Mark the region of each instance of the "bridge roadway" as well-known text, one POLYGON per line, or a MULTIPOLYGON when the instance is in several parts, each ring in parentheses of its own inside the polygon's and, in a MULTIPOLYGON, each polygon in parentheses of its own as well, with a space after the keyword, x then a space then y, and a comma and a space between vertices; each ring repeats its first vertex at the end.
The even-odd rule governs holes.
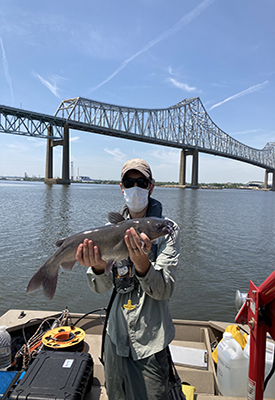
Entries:
POLYGON ((199 97, 186 99, 175 105, 165 109, 143 109, 113 105, 78 97, 62 101, 54 116, 29 111, 0 105, 0 132, 47 139, 46 183, 70 183, 69 174, 69 129, 79 130, 133 140, 177 148, 181 149, 181 161, 179 179, 180 185, 185 185, 186 179, 186 157, 191 155, 193 160, 192 165, 192 187, 198 187, 198 166, 199 152, 203 152, 242 161, 265 169, 265 183, 267 187, 268 174, 272 172, 273 178, 272 188, 274 191, 275 156, 275 143, 267 143, 262 150, 249 147, 231 137, 219 128, 211 119, 207 113, 199 97), (63 145, 63 158, 62 179, 58 181, 53 180, 53 148, 57 145, 63 145))

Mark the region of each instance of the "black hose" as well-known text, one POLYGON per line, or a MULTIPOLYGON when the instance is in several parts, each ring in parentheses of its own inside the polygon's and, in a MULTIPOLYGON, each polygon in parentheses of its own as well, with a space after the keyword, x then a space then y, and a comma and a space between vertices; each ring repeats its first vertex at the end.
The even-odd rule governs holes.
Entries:
POLYGON ((74 325, 78 325, 76 324, 78 323, 84 318, 87 316, 96 312, 102 311, 106 311, 106 307, 104 307, 102 308, 96 309, 85 314, 78 319, 74 324, 74 325))

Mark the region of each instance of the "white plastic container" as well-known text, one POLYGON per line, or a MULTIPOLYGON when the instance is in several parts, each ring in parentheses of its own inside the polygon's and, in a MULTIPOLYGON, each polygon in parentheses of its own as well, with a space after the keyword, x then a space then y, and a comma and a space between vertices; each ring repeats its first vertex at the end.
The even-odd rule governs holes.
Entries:
POLYGON ((245 355, 240 345, 236 340, 232 338, 232 334, 226 331, 223 335, 223 340, 218 344, 217 351, 218 356, 217 363, 217 375, 219 390, 223 396, 228 396, 247 397, 248 366, 248 359, 245 355))
POLYGON ((10 334, 6 331, 6 326, 0 326, 0 370, 5 370, 10 366, 11 362, 11 338, 10 334))
MULTIPOLYGON (((273 365, 274 353, 274 343, 267 340, 266 342, 266 346, 265 367, 265 380, 271 370, 273 365)), ((267 384, 266 390, 264 392, 264 399, 275 399, 275 376, 273 373, 273 375, 267 384)), ((246 346, 244 350, 244 353, 248 359, 248 364, 249 362, 250 346, 250 336, 251 335, 247 336, 247 342, 246 346)))

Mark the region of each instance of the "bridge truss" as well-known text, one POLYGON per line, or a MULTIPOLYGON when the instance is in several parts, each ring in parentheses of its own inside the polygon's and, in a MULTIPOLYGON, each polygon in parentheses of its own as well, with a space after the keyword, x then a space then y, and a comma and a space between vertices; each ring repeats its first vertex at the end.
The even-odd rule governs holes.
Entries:
POLYGON ((269 143, 261 150, 250 147, 232 138, 218 127, 211 119, 207 113, 199 97, 186 99, 171 107, 164 109, 141 109, 125 107, 98 102, 79 97, 62 101, 55 115, 65 119, 68 123, 72 122, 80 124, 83 130, 92 130, 98 133, 120 137, 184 149, 195 149, 199 151, 231 158, 262 167, 271 171, 275 171, 275 143, 269 143))
POLYGON ((0 105, 0 132, 21 135, 30 136, 40 138, 49 138, 55 140, 59 140, 63 138, 63 134, 64 120, 53 116, 29 111, 10 107, 6 106, 0 105))
POLYGON ((199 97, 186 99, 171 107, 164 109, 143 109, 113 105, 78 97, 62 101, 54 116, 42 114, 0 105, 0 132, 44 138, 57 142, 63 139, 65 125, 71 129, 80 130, 122 138, 146 142, 188 150, 194 150, 234 159, 249 163, 264 168, 269 172, 275 172, 275 143, 267 143, 263 149, 256 149, 248 146, 236 140, 220 129, 211 119, 207 113, 199 97))

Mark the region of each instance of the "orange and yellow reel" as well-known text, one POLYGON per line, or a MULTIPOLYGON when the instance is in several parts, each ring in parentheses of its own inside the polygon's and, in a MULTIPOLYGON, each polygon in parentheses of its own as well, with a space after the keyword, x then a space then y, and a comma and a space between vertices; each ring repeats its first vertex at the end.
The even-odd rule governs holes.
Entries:
POLYGON ((43 345, 50 349, 62 351, 62 350, 73 351, 82 351, 84 347, 84 343, 85 333, 82 329, 74 326, 61 326, 63 327, 58 327, 51 330, 47 332, 43 335, 42 340, 43 345))

